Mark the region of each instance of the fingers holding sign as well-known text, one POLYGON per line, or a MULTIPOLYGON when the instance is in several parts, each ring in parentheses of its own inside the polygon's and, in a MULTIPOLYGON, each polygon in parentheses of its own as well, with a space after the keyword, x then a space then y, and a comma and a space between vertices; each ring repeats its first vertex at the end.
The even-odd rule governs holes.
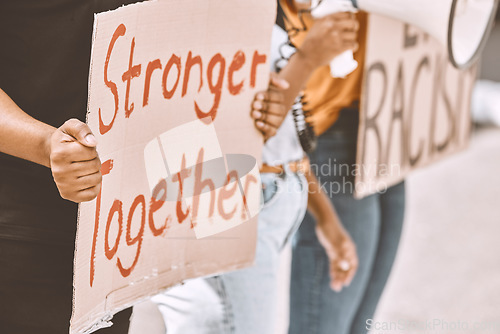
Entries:
POLYGON ((53 133, 50 142, 50 165, 55 182, 62 198, 78 203, 92 200, 99 194, 102 177, 100 169, 101 165, 96 149, 97 142, 89 127, 84 123, 75 119, 71 119, 53 133))
POLYGON ((288 111, 285 107, 285 103, 283 91, 289 88, 289 84, 285 80, 279 79, 275 73, 271 73, 271 77, 269 86, 267 90, 257 93, 252 104, 251 117, 254 119, 256 128, 264 135, 265 141, 275 135, 278 129, 281 125, 288 111))

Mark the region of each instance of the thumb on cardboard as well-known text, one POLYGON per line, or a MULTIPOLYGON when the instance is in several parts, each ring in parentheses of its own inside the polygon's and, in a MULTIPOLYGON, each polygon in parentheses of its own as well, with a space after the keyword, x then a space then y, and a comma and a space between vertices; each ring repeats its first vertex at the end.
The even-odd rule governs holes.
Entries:
POLYGON ((64 123, 64 125, 59 129, 63 132, 77 140, 81 144, 88 147, 97 147, 97 141, 95 137, 90 129, 87 124, 84 123, 77 119, 70 119, 64 123))

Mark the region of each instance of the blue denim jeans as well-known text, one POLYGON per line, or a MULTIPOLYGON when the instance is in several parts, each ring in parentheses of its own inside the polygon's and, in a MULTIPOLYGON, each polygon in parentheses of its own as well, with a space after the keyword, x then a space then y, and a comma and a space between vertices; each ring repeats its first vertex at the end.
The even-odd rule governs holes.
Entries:
POLYGON ((310 157, 312 163, 319 167, 318 178, 325 187, 336 210, 343 224, 355 242, 359 259, 359 267, 356 275, 350 286, 337 293, 329 288, 329 261, 315 234, 315 221, 310 215, 306 216, 294 240, 292 266, 289 334, 366 334, 366 320, 372 318, 389 275, 397 250, 403 223, 405 202, 405 190, 404 182, 390 188, 384 193, 375 194, 359 200, 353 198, 354 176, 344 170, 340 172, 338 167, 344 164, 352 165, 356 163, 357 132, 359 112, 356 108, 342 110, 339 120, 327 132, 320 136, 316 152, 310 157))
POLYGON ((194 279, 153 298, 163 314, 168 334, 275 334, 277 315, 277 307, 278 275, 281 249, 289 242, 302 221, 307 207, 307 182, 302 174, 297 174, 287 171, 284 175, 272 174, 261 174, 263 186, 263 208, 259 214, 257 246, 255 264, 249 268, 209 278, 194 279))

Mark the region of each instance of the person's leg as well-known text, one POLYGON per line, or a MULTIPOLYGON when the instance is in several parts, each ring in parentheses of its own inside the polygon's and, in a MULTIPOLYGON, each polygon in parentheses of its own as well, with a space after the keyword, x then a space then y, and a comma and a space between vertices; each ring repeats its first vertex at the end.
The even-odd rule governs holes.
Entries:
POLYGON ((183 285, 172 288, 163 293, 152 298, 152 301, 156 303, 163 317, 168 334, 227 334, 234 333, 234 326, 232 318, 233 311, 225 295, 225 291, 222 280, 218 277, 203 278, 188 280, 183 285))
POLYGON ((318 146, 316 151, 311 157, 313 169, 335 207, 342 223, 351 236, 356 245, 359 258, 359 267, 355 277, 350 286, 337 293, 330 289, 329 261, 315 234, 315 222, 309 215, 304 221, 295 238, 292 260, 292 266, 289 334, 346 334, 350 332, 351 325, 364 296, 366 287, 369 282, 378 242, 381 217, 379 195, 373 195, 357 201, 353 196, 354 186, 354 167, 356 160, 356 148, 357 110, 345 110, 335 125, 318 139, 318 146))
MULTIPOLYGON (((278 294, 278 273, 280 261, 280 253, 288 238, 296 229, 302 220, 306 209, 307 201, 307 191, 305 179, 294 174, 286 175, 284 180, 279 177, 275 178, 278 183, 277 192, 274 196, 267 198, 265 206, 259 215, 259 221, 258 240, 256 258, 254 266, 243 270, 230 273, 221 276, 224 283, 227 295, 233 307, 236 334, 275 334, 277 320, 278 294)), ((269 182, 262 181, 268 188, 269 182)))
POLYGON ((367 327, 366 320, 372 318, 374 314, 392 268, 397 252, 404 219, 405 201, 405 184, 401 183, 388 189, 386 193, 380 195, 381 221, 380 235, 372 270, 368 284, 360 306, 354 319, 353 318, 350 334, 362 334, 367 332, 366 327, 367 327))
POLYGON ((380 220, 377 196, 372 196, 359 201, 347 195, 336 195, 332 201, 337 208, 338 215, 357 246, 357 251, 359 258, 359 267, 355 277, 349 287, 345 288, 339 293, 335 292, 330 288, 329 263, 328 259, 314 232, 315 222, 309 215, 303 222, 294 244, 292 260, 290 314, 290 327, 289 334, 300 334, 304 333, 313 334, 344 334, 349 333, 352 321, 363 299, 366 287, 369 281, 378 239, 378 232, 380 220))

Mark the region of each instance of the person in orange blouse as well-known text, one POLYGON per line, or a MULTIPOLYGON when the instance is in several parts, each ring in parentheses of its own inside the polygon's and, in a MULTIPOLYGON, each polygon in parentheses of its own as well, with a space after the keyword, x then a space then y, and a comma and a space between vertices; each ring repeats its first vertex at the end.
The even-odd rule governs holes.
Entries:
MULTIPOLYGON (((310 156, 312 168, 335 208, 342 223, 356 244, 359 260, 357 272, 352 282, 343 286, 333 286, 331 276, 338 275, 329 269, 329 264, 335 256, 321 246, 321 236, 316 233, 316 221, 311 215, 306 216, 295 238, 292 265, 289 334, 357 334, 366 333, 367 321, 372 318, 389 275, 397 251, 404 218, 405 194, 404 182, 392 187, 384 193, 378 193, 359 200, 353 197, 355 186, 357 135, 359 120, 359 109, 368 21, 368 15, 361 12, 357 14, 360 25, 358 40, 359 46, 354 55, 360 66, 345 78, 332 78, 328 65, 320 67, 310 76, 304 89, 304 99, 310 112, 308 119, 318 137, 317 148, 310 156)), ((301 9, 310 6, 293 0, 281 0, 286 26, 289 31, 305 24, 305 29, 290 36, 293 44, 299 48, 314 21, 308 12, 301 9)), ((347 263, 344 268, 347 272, 353 264, 347 263)))

